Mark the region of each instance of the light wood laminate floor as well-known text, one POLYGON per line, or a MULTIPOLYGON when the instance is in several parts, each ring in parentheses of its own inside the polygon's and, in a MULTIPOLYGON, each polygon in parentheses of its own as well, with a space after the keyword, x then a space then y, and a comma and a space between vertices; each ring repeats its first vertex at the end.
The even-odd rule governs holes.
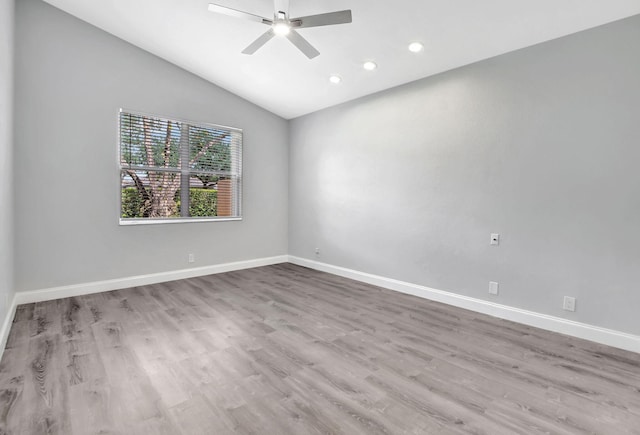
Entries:
POLYGON ((382 289, 289 264, 278 265, 28 305, 19 306, 0 368, 0 434, 384 434, 640 434, 640 355, 544 331, 382 289))

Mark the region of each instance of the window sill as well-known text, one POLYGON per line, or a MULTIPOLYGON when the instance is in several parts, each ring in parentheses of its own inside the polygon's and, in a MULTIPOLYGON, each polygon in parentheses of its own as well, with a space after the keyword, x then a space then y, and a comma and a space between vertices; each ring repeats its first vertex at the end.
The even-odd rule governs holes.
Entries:
POLYGON ((223 217, 219 218, 179 218, 157 219, 119 219, 119 226, 142 225, 167 224, 189 223, 210 222, 239 221, 241 221, 243 217, 223 217))

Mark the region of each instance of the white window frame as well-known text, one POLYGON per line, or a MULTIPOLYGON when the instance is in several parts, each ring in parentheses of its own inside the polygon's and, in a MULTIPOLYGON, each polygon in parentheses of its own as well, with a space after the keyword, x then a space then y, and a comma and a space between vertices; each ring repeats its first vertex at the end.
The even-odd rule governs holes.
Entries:
MULTIPOLYGON (((243 147, 243 130, 239 128, 219 125, 211 123, 190 121, 184 119, 153 114, 128 109, 120 108, 118 112, 117 129, 117 142, 118 140, 117 152, 119 199, 118 210, 119 225, 127 226, 132 225, 167 224, 206 222, 241 221, 243 218, 242 212, 243 161, 242 155, 243 147), (121 151, 122 142, 121 138, 122 128, 121 121, 123 113, 174 122, 187 124, 191 126, 209 128, 228 131, 239 136, 239 147, 236 164, 237 168, 237 181, 236 194, 239 196, 235 205, 238 215, 232 216, 184 217, 152 218, 122 218, 122 186, 121 179, 123 170, 128 169, 148 170, 151 168, 144 166, 131 166, 127 167, 122 164, 121 155, 121 151)), ((172 172, 179 172, 182 174, 196 172, 201 174, 201 171, 196 171, 187 167, 177 168, 172 172)))

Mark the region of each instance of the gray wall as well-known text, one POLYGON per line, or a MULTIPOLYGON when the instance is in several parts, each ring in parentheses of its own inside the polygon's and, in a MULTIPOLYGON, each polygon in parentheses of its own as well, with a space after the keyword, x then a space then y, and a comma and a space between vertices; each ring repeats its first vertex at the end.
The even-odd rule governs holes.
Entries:
POLYGON ((6 315, 9 301, 13 296, 13 249, 12 222, 13 206, 12 191, 13 187, 12 168, 12 160, 13 140, 12 136, 13 120, 13 66, 14 0, 0 0, 0 326, 6 315))
POLYGON ((19 0, 16 11, 16 121, 15 125, 16 223, 16 288, 20 291, 117 278, 287 254, 287 162, 288 122, 156 57, 56 9, 38 0, 19 0), (239 222, 219 222, 163 225, 119 226, 119 176, 117 162, 117 114, 120 107, 156 114, 244 128, 244 220, 239 222), (196 253, 196 264, 187 264, 188 252, 196 253))
POLYGON ((290 212, 289 253, 294 255, 512 306, 640 335, 640 295, 640 15, 616 23, 508 54, 293 120, 290 133, 290 212), (561 310, 563 295, 577 296, 577 312, 569 313, 561 310), (488 281, 500 282, 500 296, 488 297, 488 281), (500 247, 488 246, 491 231, 503 235, 500 247))

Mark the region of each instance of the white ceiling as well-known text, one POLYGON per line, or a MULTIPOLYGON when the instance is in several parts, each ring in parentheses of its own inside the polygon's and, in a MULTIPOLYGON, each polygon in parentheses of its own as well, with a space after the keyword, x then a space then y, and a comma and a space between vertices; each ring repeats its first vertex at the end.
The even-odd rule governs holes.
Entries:
MULTIPOLYGON (((185 69, 270 111, 288 119, 457 67, 640 13, 640 0, 400 0, 390 1, 356 0, 290 1, 290 16, 295 17, 346 9, 352 9, 354 23, 298 30, 322 54, 310 61, 286 39, 279 37, 273 39, 253 55, 243 55, 240 51, 269 28, 262 24, 207 12, 208 0, 45 0, 46 2, 185 69), (425 50, 418 54, 410 53, 406 46, 412 41, 424 42, 425 50), (364 71, 361 64, 367 60, 374 60, 380 67, 372 72, 364 71), (329 84, 328 76, 337 73, 344 79, 339 85, 329 84)), ((273 14, 273 0, 211 0, 219 4, 271 18, 273 14)))

